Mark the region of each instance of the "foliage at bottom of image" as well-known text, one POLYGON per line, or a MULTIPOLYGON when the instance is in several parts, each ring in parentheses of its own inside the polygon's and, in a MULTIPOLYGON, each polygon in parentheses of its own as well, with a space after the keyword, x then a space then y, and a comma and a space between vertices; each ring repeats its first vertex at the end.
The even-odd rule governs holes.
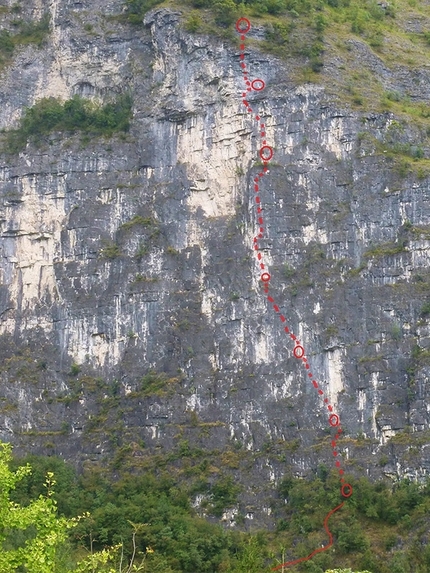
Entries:
MULTIPOLYGON (((137 468, 126 470, 117 469, 113 475, 104 467, 94 464, 85 467, 80 475, 60 458, 53 456, 28 456, 23 459, 11 459, 11 445, 0 443, 0 571, 36 573, 122 573, 136 571, 155 573, 267 573, 275 567, 282 571, 282 563, 305 557, 329 542, 323 527, 324 516, 341 502, 338 476, 321 466, 310 481, 286 475, 274 493, 272 513, 277 521, 277 530, 242 532, 199 517, 194 507, 196 490, 212 495, 213 515, 221 515, 222 499, 227 506, 235 502, 234 482, 223 476, 218 486, 201 490, 191 478, 187 483, 179 483, 165 464, 143 472, 137 468)), ((386 482, 371 483, 364 478, 358 479, 344 475, 353 488, 353 494, 341 509, 330 517, 329 524, 334 543, 329 550, 288 568, 290 572, 334 573, 427 573, 430 569, 429 519, 430 513, 430 483, 420 485, 404 480, 392 487, 386 482)))
POLYGON ((128 130, 132 111, 132 102, 130 94, 123 94, 114 101, 101 105, 76 95, 72 98, 64 102, 54 97, 43 98, 37 101, 32 107, 26 108, 18 128, 5 133, 4 151, 11 153, 16 153, 24 149, 28 141, 37 142, 41 136, 45 136, 54 132, 66 132, 73 133, 80 132, 97 136, 101 135, 110 136, 115 132, 128 130))

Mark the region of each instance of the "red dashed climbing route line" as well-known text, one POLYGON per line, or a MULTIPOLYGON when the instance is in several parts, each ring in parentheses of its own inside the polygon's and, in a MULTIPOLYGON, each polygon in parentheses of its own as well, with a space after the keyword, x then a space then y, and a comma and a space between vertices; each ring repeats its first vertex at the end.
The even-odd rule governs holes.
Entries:
MULTIPOLYGON (((273 148, 267 144, 266 135, 266 126, 257 112, 254 116, 254 111, 246 97, 253 91, 262 91, 265 87, 265 83, 261 78, 250 80, 245 61, 245 38, 251 27, 250 20, 242 17, 236 21, 236 30, 241 35, 240 54, 240 62, 247 91, 242 92, 242 101, 247 111, 253 115, 259 127, 262 143, 259 154, 263 164, 263 169, 254 179, 255 202, 259 227, 259 231, 253 240, 253 245, 262 274, 260 278, 268 301, 284 326, 284 331, 294 343, 293 356, 300 361, 308 376, 328 411, 328 422, 330 426, 336 428, 336 434, 331 443, 334 458, 338 457, 337 442, 342 432, 339 415, 335 413, 333 407, 324 393, 312 372, 304 347, 286 324, 286 319, 273 297, 269 295, 269 286, 271 277, 263 261, 259 246, 259 240, 263 238, 265 230, 262 203, 259 195, 260 189, 259 183, 269 171, 268 164, 273 156, 273 148)), ((333 543, 332 535, 328 527, 328 520, 332 514, 343 506, 344 501, 328 513, 324 520, 324 527, 329 537, 329 543, 321 548, 315 550, 306 557, 284 563, 274 568, 274 570, 299 563, 309 559, 318 553, 329 549, 333 543)), ((339 471, 341 486, 341 495, 345 498, 352 496, 352 486, 343 479, 344 471, 341 467, 341 462, 337 458, 335 464, 339 471)))
POLYGON ((324 527, 329 537, 329 542, 326 546, 316 549, 312 552, 306 557, 300 558, 293 561, 287 562, 275 567, 271 570, 277 570, 284 567, 289 566, 308 560, 318 553, 325 551, 330 548, 333 544, 333 537, 328 527, 328 520, 330 516, 343 506, 344 502, 343 502, 330 511, 326 516, 324 520, 324 527))

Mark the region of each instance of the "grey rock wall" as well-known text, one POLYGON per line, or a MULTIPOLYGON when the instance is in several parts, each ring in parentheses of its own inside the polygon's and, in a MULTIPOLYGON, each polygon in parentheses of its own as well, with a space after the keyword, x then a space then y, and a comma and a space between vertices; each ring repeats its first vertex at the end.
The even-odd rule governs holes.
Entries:
MULTIPOLYGON (((148 13, 141 28, 130 28, 105 17, 122 11, 121 3, 52 1, 50 7, 53 29, 46 49, 22 48, 0 81, 0 127, 15 127, 24 107, 46 96, 68 98, 77 93, 100 101, 129 89, 133 96, 133 121, 126 137, 95 138, 83 145, 79 136, 55 134, 39 147, 32 144, 17 156, 0 155, 1 231, 1 326, 0 438, 25 449, 46 452, 47 439, 55 452, 79 461, 109 453, 112 443, 86 429, 99 411, 94 385, 120 399, 122 435, 144 440, 148 450, 175 448, 179 426, 184 436, 208 449, 242 443, 246 451, 260 453, 269 443, 288 444, 278 461, 256 458, 250 481, 275 483, 289 467, 302 476, 322 462, 332 465, 326 412, 299 363, 292 355, 292 347, 264 296, 252 244, 256 229, 253 189, 259 146, 258 132, 241 104, 242 78, 237 49, 221 39, 187 34, 180 25, 180 11, 160 9, 148 13), (151 370, 166 374, 170 391, 138 394, 140 379, 151 370), (188 423, 190 411, 199 417, 198 429, 188 423), (93 24, 93 33, 84 32, 85 21, 93 24)), ((314 374, 340 415, 344 429, 343 457, 359 465, 358 473, 421 476, 429 473, 429 317, 420 312, 429 295, 430 179, 399 173, 376 144, 387 139, 397 125, 394 115, 357 113, 335 104, 318 85, 293 85, 286 63, 247 48, 248 69, 267 83, 264 91, 249 97, 266 122, 267 138, 276 151, 261 190, 268 236, 260 243, 272 276, 271 288, 290 327, 303 342, 314 374)), ((419 143, 420 130, 406 124, 401 137, 412 145, 419 143)), ((42 5, 28 2, 29 15, 41 17, 42 5)), ((115 424, 107 415, 99 424, 115 424)))

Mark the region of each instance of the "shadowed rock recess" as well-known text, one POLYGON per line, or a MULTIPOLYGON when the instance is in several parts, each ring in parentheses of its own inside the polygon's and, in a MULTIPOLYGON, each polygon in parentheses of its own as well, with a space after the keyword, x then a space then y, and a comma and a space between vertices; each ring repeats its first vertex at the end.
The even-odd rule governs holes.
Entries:
MULTIPOLYGON (((54 0, 50 5, 50 30, 44 46, 17 46, 11 61, 0 70, 0 127, 4 129, 0 168, 1 225, 0 262, 0 439, 13 443, 17 451, 60 455, 80 466, 100 460, 144 468, 155 455, 180 475, 185 461, 206 459, 243 486, 238 499, 246 518, 269 524, 274 487, 287 472, 308 476, 320 465, 334 466, 327 412, 292 351, 292 345, 265 298, 252 245, 256 230, 253 179, 258 172, 259 133, 241 101, 243 86, 238 47, 224 39, 185 32, 179 9, 157 8, 147 13, 140 28, 108 17, 122 14, 122 2, 54 0), (19 151, 7 149, 7 131, 17 129, 25 108, 51 96, 66 102, 76 95, 102 106, 126 94, 132 98, 130 128, 108 136, 57 129, 28 139, 19 151)), ((260 242, 272 277, 271 288, 290 327, 304 344, 314 375, 339 414, 344 432, 338 443, 345 469, 355 475, 423 478, 430 470, 429 426, 430 308, 430 189, 428 176, 402 170, 376 145, 398 126, 394 113, 365 113, 340 106, 319 85, 293 83, 286 62, 247 46, 247 66, 254 78, 264 78, 266 88, 248 97, 265 121, 268 142, 275 150, 269 173, 260 186, 268 238, 260 242)), ((411 123, 401 132, 405 143, 418 144, 419 131, 411 123)), ((40 2, 28 0, 24 17, 41 19, 40 2)), ((261 31, 256 25, 250 35, 257 41, 261 31)), ((396 88, 396 77, 386 79, 396 88)))

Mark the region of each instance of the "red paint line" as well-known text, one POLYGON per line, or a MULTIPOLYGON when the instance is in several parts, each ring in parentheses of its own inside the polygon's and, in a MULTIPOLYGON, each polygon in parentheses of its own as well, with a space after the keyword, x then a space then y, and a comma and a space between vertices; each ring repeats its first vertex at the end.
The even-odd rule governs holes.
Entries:
POLYGON ((318 553, 328 550, 333 544, 333 536, 328 527, 328 520, 332 514, 341 508, 345 504, 343 502, 333 509, 329 511, 324 520, 324 527, 329 537, 329 542, 326 546, 316 549, 312 552, 306 557, 300 558, 292 561, 286 562, 271 569, 274 571, 284 567, 291 566, 298 563, 308 560, 318 553))
MULTIPOLYGON (((242 17, 236 21, 236 31, 241 34, 240 57, 240 65, 243 69, 246 92, 242 92, 242 100, 247 112, 253 113, 252 104, 246 98, 247 92, 258 91, 265 89, 265 81, 259 78, 249 81, 249 74, 246 68, 245 55, 245 38, 251 27, 250 20, 242 17)), ((258 124, 262 143, 258 154, 263 164, 263 171, 254 177, 255 200, 258 215, 262 212, 259 181, 270 171, 268 165, 274 154, 273 148, 267 142, 266 124, 262 122, 258 124)), ((314 378, 310 365, 307 358, 304 344, 300 343, 295 335, 287 325, 283 329, 295 343, 293 354, 302 364, 318 394, 326 405, 330 402, 324 395, 324 392, 314 378)), ((332 535, 327 524, 329 517, 345 503, 343 502, 328 513, 324 521, 324 527, 329 537, 329 544, 312 552, 309 556, 285 563, 273 569, 274 570, 308 560, 317 553, 327 550, 333 543, 332 535)), ((327 406, 330 413, 328 420, 329 426, 337 428, 337 434, 331 444, 333 449, 333 457, 337 458, 338 454, 335 448, 341 432, 339 416, 333 412, 332 404, 327 406)), ((256 218, 260 226, 258 235, 254 239, 254 250, 259 252, 258 239, 264 238, 263 217, 256 218)), ((275 313, 281 313, 280 318, 283 323, 287 320, 281 312, 281 307, 272 296, 267 296, 267 300, 271 303, 275 313)), ((352 486, 348 484, 341 478, 341 495, 346 498, 352 496, 352 486)), ((271 275, 266 270, 260 277, 263 284, 264 294, 268 294, 271 275)), ((344 472, 340 467, 340 461, 336 459, 335 465, 338 469, 339 475, 343 476, 344 472)), ((257 259, 262 262, 263 254, 257 253, 257 259)), ((255 121, 260 122, 261 117, 256 113, 255 121)), ((260 268, 265 269, 264 263, 260 262, 260 268)))

